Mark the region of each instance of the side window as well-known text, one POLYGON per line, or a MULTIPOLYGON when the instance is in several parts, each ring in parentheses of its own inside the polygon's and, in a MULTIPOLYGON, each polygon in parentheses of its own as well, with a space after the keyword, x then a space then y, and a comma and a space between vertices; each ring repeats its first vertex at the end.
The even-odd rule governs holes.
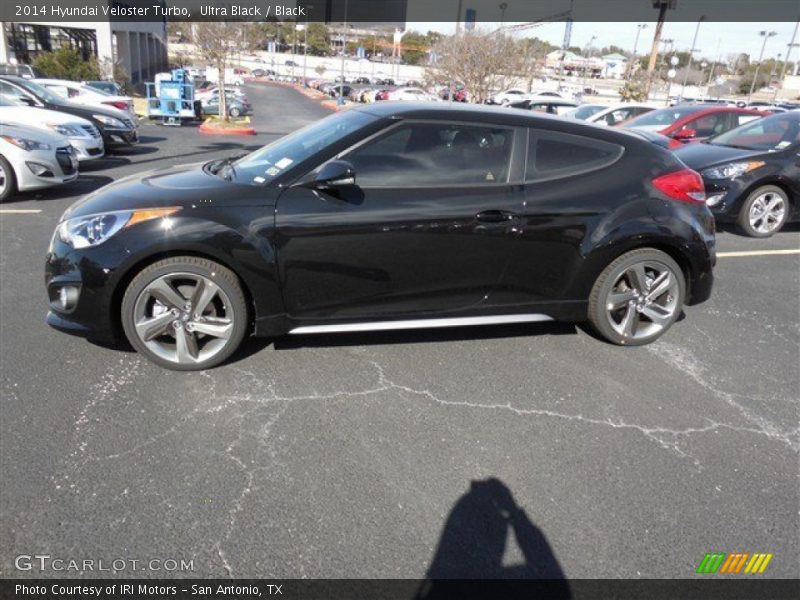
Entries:
POLYGON ((742 125, 755 120, 761 118, 759 115, 743 114, 737 114, 736 116, 738 125, 742 125))
POLYGON ((526 174, 526 181, 532 181, 566 177, 604 168, 616 162, 623 154, 625 147, 583 136, 530 129, 526 174))
POLYGON ((722 133, 727 129, 725 125, 727 117, 727 113, 717 113, 697 118, 686 125, 681 129, 691 128, 696 130, 696 137, 708 137, 722 133))
POLYGON ((355 169, 357 183, 363 187, 412 187, 446 185, 469 185, 508 182, 510 159, 514 133, 513 129, 471 125, 435 123, 408 123, 394 128, 347 153, 342 157, 352 163, 355 169))

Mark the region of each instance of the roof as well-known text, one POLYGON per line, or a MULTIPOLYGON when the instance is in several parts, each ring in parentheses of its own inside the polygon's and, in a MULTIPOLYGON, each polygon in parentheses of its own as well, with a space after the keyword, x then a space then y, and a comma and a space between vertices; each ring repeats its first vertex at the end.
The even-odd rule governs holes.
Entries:
POLYGON ((612 53, 604 55, 603 54, 602 58, 608 60, 619 60, 628 61, 627 57, 619 53, 612 53))

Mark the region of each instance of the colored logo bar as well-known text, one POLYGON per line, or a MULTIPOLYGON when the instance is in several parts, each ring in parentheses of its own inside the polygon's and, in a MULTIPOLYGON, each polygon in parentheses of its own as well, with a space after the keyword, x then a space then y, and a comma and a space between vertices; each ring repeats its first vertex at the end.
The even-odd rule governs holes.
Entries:
POLYGON ((729 574, 760 574, 764 572, 767 566, 773 557, 773 553, 729 553, 715 552, 713 553, 706 553, 696 570, 697 574, 712 574, 716 573, 729 574))

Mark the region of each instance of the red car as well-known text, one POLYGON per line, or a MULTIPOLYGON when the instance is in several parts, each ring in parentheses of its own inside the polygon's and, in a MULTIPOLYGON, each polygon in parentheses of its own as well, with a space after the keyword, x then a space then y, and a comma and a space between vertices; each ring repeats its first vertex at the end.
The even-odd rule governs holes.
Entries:
POLYGON ((747 122, 764 117, 765 113, 754 110, 723 106, 693 105, 685 105, 654 110, 624 123, 621 127, 631 129, 637 129, 661 134, 670 138, 670 148, 676 148, 686 143, 704 140, 726 132, 747 122))

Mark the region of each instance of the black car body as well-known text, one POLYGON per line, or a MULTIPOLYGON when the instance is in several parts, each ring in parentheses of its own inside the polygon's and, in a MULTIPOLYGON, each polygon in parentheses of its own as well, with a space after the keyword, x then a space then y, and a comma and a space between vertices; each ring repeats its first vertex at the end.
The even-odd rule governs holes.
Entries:
POLYGON ((109 148, 132 145, 138 143, 138 130, 136 122, 130 116, 119 110, 106 107, 82 105, 65 100, 35 83, 19 77, 7 76, 0 76, 0 94, 6 95, 30 105, 70 114, 86 119, 93 123, 102 134, 105 147, 109 148))
POLYGON ((705 182, 708 204, 717 220, 724 223, 738 223, 747 235, 762 237, 778 232, 785 223, 800 220, 800 112, 788 112, 774 115, 748 123, 703 143, 693 144, 678 149, 675 154, 686 164, 700 173, 705 182), (764 210, 772 203, 776 214, 774 218, 762 210, 762 222, 757 220, 760 198, 764 198, 764 210))
MULTIPOLYGON (((218 264, 205 274, 228 269, 230 303, 235 303, 235 279, 247 308, 247 331, 257 335, 552 320, 586 321, 600 277, 612 266, 644 252, 658 264, 674 264, 674 278, 685 279, 685 285, 673 287, 669 302, 699 303, 710 297, 715 257, 713 219, 702 199, 702 181, 668 152, 633 134, 502 108, 385 102, 356 108, 336 114, 231 163, 222 161, 161 169, 112 183, 75 204, 64 214, 47 256, 46 279, 50 308, 47 322, 59 329, 107 341, 137 325, 126 322, 125 304, 144 276, 177 260, 189 261, 182 269, 195 274, 196 261, 218 264)), ((142 308, 164 319, 164 304, 142 308)), ((627 292, 626 311, 632 310, 633 292, 627 292)))

